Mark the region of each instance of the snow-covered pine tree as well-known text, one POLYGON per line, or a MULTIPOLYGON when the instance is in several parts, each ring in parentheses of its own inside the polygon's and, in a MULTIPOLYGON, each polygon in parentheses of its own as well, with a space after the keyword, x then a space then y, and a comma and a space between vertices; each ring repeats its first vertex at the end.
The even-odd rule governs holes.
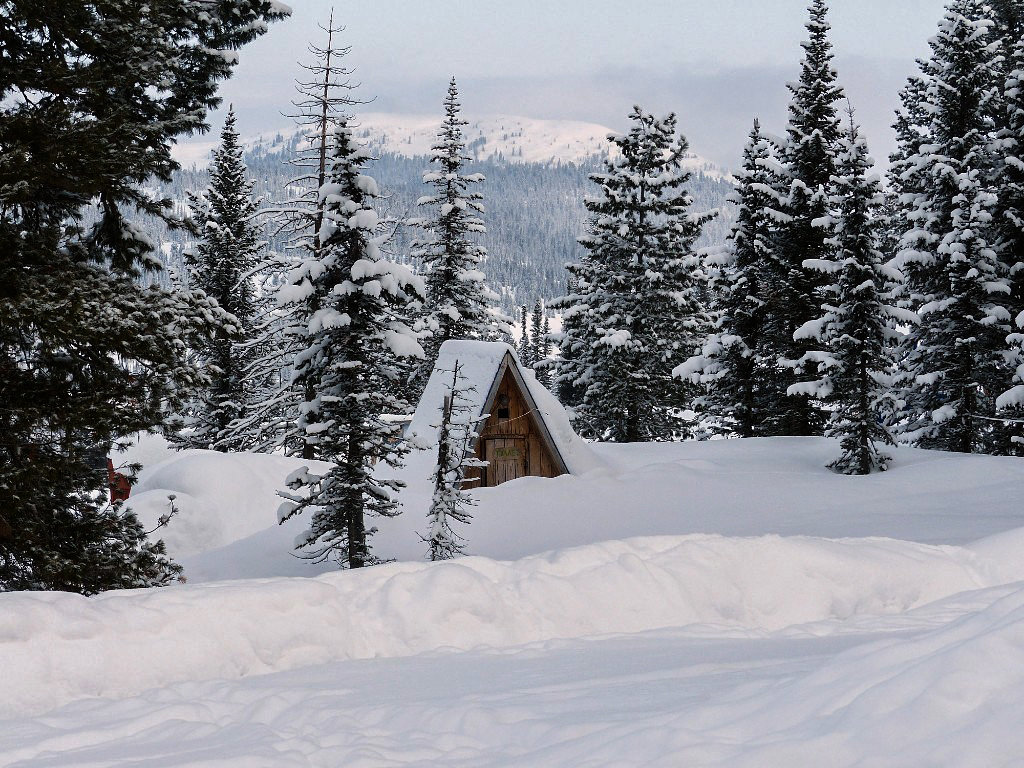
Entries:
POLYGON ((783 313, 776 302, 781 294, 774 267, 781 259, 777 252, 779 227, 788 223, 785 207, 785 174, 777 159, 777 147, 762 132, 756 119, 744 151, 742 169, 737 175, 736 191, 729 200, 736 206, 736 218, 729 237, 729 247, 710 264, 718 273, 712 281, 711 306, 714 324, 698 353, 676 368, 672 374, 702 388, 703 392, 694 402, 707 431, 746 437, 774 434, 777 414, 784 409, 786 393, 777 357, 763 335, 768 318, 783 313))
POLYGON ((204 129, 207 110, 217 106, 216 83, 230 75, 239 48, 266 31, 266 22, 287 15, 284 6, 268 0, 227 0, 202 5, 186 0, 84 3, 69 0, 43 3, 5 3, 3 10, 3 73, 0 84, 0 372, 0 589, 47 589, 85 592, 165 584, 176 573, 159 542, 152 544, 131 510, 106 504, 105 455, 112 445, 131 433, 160 428, 195 387, 205 384, 204 373, 183 354, 226 318, 206 297, 162 289, 155 278, 161 267, 153 242, 127 220, 129 210, 173 220, 171 200, 149 194, 153 177, 167 183, 178 166, 171 156, 172 140, 204 129))
POLYGON ((996 139, 994 143, 996 157, 994 182, 999 185, 995 214, 998 237, 996 248, 1003 268, 1009 278, 1010 290, 1006 303, 1011 318, 1010 327, 1008 366, 1014 372, 1009 383, 1012 388, 999 397, 997 404, 998 417, 1005 420, 994 424, 1000 433, 995 446, 997 452, 1024 455, 1024 389, 1019 385, 1024 384, 1024 38, 1021 33, 1024 22, 1024 12, 1019 2, 997 2, 997 30, 1003 53, 1001 104, 996 116, 996 139))
POLYGON ((247 178, 233 107, 229 108, 221 134, 221 144, 214 153, 209 171, 209 187, 203 194, 191 196, 190 203, 201 239, 194 250, 185 254, 189 269, 188 285, 201 290, 235 318, 238 331, 234 336, 222 329, 196 350, 200 363, 208 372, 211 382, 185 410, 184 429, 174 434, 174 440, 181 448, 203 448, 224 451, 241 449, 247 441, 231 427, 238 420, 248 418, 254 393, 248 374, 255 358, 254 331, 257 298, 253 278, 262 245, 259 225, 256 221, 258 206, 252 195, 254 183, 247 178))
MULTIPOLYGON (((1024 37, 1020 37, 1020 29, 1024 24, 1024 8, 1019 8, 1020 17, 1017 24, 999 28, 1004 56, 1002 61, 999 109, 995 116, 997 133, 996 140, 996 181, 1000 184, 996 209, 1000 256, 1011 278, 1014 290, 1010 297, 1016 311, 1024 311, 1024 37)), ((1019 3, 1003 3, 1004 6, 1019 7, 1019 3)))
POLYGON ((553 386, 552 363, 550 356, 551 346, 551 340, 550 319, 547 313, 545 313, 541 331, 539 343, 540 347, 540 359, 535 367, 538 372, 538 378, 544 386, 550 390, 553 386))
MULTIPOLYGON (((844 93, 836 82, 826 0, 812 0, 807 27, 809 37, 802 45, 804 52, 799 81, 789 86, 791 95, 784 162, 791 180, 786 210, 789 218, 781 233, 775 280, 782 293, 777 304, 779 312, 766 318, 765 333, 775 347, 785 369, 787 386, 804 378, 796 363, 808 349, 808 341, 794 339, 794 331, 819 314, 823 281, 820 274, 803 266, 806 260, 830 258, 827 236, 814 222, 826 213, 829 182, 835 171, 835 157, 840 128, 836 105, 844 93)), ((785 410, 777 415, 776 433, 787 435, 821 435, 825 417, 823 411, 806 395, 784 399, 780 404, 785 410)))
POLYGON ((1019 0, 988 0, 987 4, 991 10, 992 17, 995 23, 995 31, 1000 41, 1001 50, 1006 53, 1020 41, 1024 35, 1024 4, 1019 0))
POLYGON ((680 385, 670 376, 673 368, 692 354, 702 337, 704 318, 700 304, 699 260, 693 245, 708 217, 691 213, 692 200, 685 188, 691 174, 681 164, 689 146, 684 136, 676 136, 676 117, 672 114, 660 120, 636 107, 630 117, 634 124, 626 135, 610 137, 620 151, 606 162, 606 172, 591 175, 601 193, 584 201, 591 215, 587 234, 579 240, 587 250, 588 294, 583 333, 586 343, 580 353, 586 392, 576 414, 582 428, 599 439, 623 442, 672 439, 684 431, 678 412, 680 385))
POLYGON ((444 401, 438 439, 438 459, 434 475, 434 490, 428 517, 430 525, 429 534, 422 539, 429 545, 428 556, 431 561, 450 559, 463 553, 465 538, 452 528, 452 523, 469 524, 472 516, 468 509, 476 503, 463 485, 467 469, 482 465, 472 454, 471 449, 477 436, 473 413, 469 404, 468 393, 474 390, 462 374, 462 367, 456 359, 452 371, 443 371, 452 374, 452 384, 444 401))
POLYGON ((302 389, 313 393, 296 420, 320 459, 334 463, 334 467, 320 475, 303 468, 288 479, 289 492, 279 514, 282 521, 304 511, 310 512, 310 526, 302 541, 306 557, 318 562, 332 557, 351 569, 373 563, 367 540, 374 529, 366 527, 366 515, 393 516, 401 511, 395 493, 402 483, 374 475, 375 464, 399 465, 404 448, 393 440, 398 428, 389 415, 406 413, 409 404, 399 396, 402 358, 423 356, 423 352, 406 320, 407 303, 423 294, 423 282, 406 268, 384 259, 381 253, 380 221, 373 203, 381 197, 375 180, 359 172, 369 155, 357 144, 345 119, 339 120, 328 178, 318 195, 323 202, 319 244, 288 276, 296 313, 303 321, 305 347, 295 361, 296 381, 302 389))
POLYGON ((997 234, 993 225, 993 210, 997 199, 987 181, 991 179, 993 114, 998 98, 989 9, 979 0, 952 0, 930 45, 933 53, 923 69, 918 114, 924 121, 917 129, 924 138, 900 149, 913 173, 899 196, 908 227, 894 263, 909 279, 909 306, 921 317, 904 344, 902 364, 904 388, 900 396, 908 403, 900 424, 904 438, 924 447, 967 452, 993 451, 995 399, 1011 379, 1006 338, 1011 330, 1006 300, 1009 286, 995 249, 997 234))
POLYGON ((566 265, 570 274, 567 294, 552 301, 550 306, 561 312, 561 332, 549 334, 549 342, 557 348, 551 364, 551 388, 560 402, 568 408, 575 409, 582 401, 584 392, 583 379, 585 372, 583 365, 583 353, 587 345, 585 316, 587 312, 586 283, 581 276, 586 270, 586 265, 582 262, 566 265))
POLYGON ((333 10, 327 24, 319 26, 326 38, 324 46, 309 43, 310 62, 301 65, 308 75, 296 83, 297 95, 292 116, 303 135, 302 142, 291 163, 299 173, 285 186, 290 197, 271 207, 274 234, 287 237, 284 252, 270 254, 259 271, 262 285, 255 358, 247 371, 256 392, 251 413, 230 427, 248 449, 259 451, 284 450, 286 454, 315 459, 315 440, 298 427, 298 415, 315 396, 313 389, 299 386, 294 377, 294 360, 305 345, 304 319, 293 313, 297 288, 288 277, 295 269, 301 274, 308 259, 319 259, 324 205, 320 192, 328 177, 337 120, 345 116, 348 108, 361 102, 353 95, 352 70, 343 63, 351 48, 338 43, 344 27, 333 23, 333 10))
POLYGON ((797 330, 797 336, 822 345, 806 354, 801 362, 806 369, 818 368, 818 380, 791 385, 795 392, 807 393, 831 406, 831 417, 825 435, 841 439, 841 456, 828 466, 843 474, 866 474, 886 468, 889 457, 880 450, 880 445, 895 443, 883 420, 892 406, 891 386, 895 368, 894 351, 899 335, 897 325, 917 322, 913 315, 894 306, 893 300, 901 290, 902 275, 884 264, 885 257, 878 247, 885 224, 882 213, 885 200, 878 178, 871 176, 873 162, 851 112, 849 129, 842 135, 830 202, 831 214, 818 222, 831 233, 832 259, 808 261, 806 265, 821 272, 834 281, 825 288, 824 315, 797 330))
POLYGON ((537 365, 546 358, 546 351, 543 328, 545 316, 545 310, 543 302, 540 298, 537 298, 531 313, 530 322, 530 357, 532 358, 531 367, 536 369, 537 365))
POLYGON ((520 306, 520 337, 517 349, 521 362, 528 367, 532 367, 533 361, 533 345, 530 338, 529 331, 529 313, 526 304, 520 306))
MULTIPOLYGON (((887 173, 890 190, 887 201, 889 220, 887 237, 889 246, 886 252, 893 255, 902 249, 902 235, 912 228, 906 217, 908 210, 903 203, 928 191, 929 183, 925 170, 918 161, 922 144, 927 143, 927 125, 930 118, 926 113, 925 97, 926 85, 923 76, 916 75, 911 77, 899 93, 900 107, 896 112, 896 120, 892 127, 896 133, 897 150, 889 155, 890 164, 887 173)), ((912 264, 906 266, 905 275, 910 275, 917 268, 912 264)), ((928 61, 917 62, 923 72, 930 67, 928 61)))
POLYGON ((428 215, 408 222, 423 229, 427 236, 413 244, 412 256, 422 261, 426 274, 427 295, 420 321, 426 334, 422 341, 427 357, 412 375, 413 393, 417 397, 426 383, 441 345, 448 340, 489 338, 498 331, 502 322, 491 310, 498 296, 486 286, 481 264, 487 251, 477 240, 486 230, 480 215, 483 211, 482 194, 473 188, 485 179, 481 173, 465 173, 465 164, 471 160, 466 154, 463 126, 468 124, 462 117, 456 80, 452 76, 444 103, 445 116, 432 151, 431 161, 434 167, 423 174, 423 181, 434 189, 418 200, 418 205, 428 211, 428 215))

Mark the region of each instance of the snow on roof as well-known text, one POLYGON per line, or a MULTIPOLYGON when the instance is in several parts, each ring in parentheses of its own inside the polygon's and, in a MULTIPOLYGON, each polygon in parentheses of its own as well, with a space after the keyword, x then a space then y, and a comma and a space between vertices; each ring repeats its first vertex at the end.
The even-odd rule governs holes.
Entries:
POLYGON ((408 430, 411 444, 419 449, 436 447, 444 399, 451 392, 453 373, 456 363, 460 366, 461 385, 474 388, 463 393, 464 403, 469 407, 460 420, 476 420, 485 415, 484 410, 485 402, 506 355, 509 355, 522 377, 539 415, 570 474, 581 474, 604 464, 573 430, 564 407, 537 379, 533 371, 523 366, 513 348, 506 343, 465 340, 452 340, 443 344, 408 430))

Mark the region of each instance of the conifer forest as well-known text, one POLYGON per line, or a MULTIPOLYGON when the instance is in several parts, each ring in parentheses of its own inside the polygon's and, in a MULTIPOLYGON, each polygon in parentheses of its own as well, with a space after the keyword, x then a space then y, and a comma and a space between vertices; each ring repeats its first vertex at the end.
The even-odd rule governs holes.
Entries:
POLYGON ((1023 760, 1024 532, 1024 3, 1019 0, 795 0, 742 9, 735 3, 535 4, 285 4, 276 0, 0 0, 0 671, 0 765, 1012 766, 1023 760), (877 75, 881 63, 900 69, 898 91, 877 75), (693 85, 712 70, 731 88, 693 85))

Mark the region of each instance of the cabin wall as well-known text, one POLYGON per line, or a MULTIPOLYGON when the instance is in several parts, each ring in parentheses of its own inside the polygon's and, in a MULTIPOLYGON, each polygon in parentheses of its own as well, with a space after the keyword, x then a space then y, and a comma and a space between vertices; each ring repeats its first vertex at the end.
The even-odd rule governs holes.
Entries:
POLYGON ((554 477, 559 475, 555 460, 541 438, 537 421, 538 415, 531 412, 510 371, 506 370, 499 385, 488 418, 482 425, 476 448, 476 458, 491 462, 489 467, 469 470, 466 475, 466 487, 494 486, 514 476, 554 477), (487 453, 501 454, 492 456, 487 453))

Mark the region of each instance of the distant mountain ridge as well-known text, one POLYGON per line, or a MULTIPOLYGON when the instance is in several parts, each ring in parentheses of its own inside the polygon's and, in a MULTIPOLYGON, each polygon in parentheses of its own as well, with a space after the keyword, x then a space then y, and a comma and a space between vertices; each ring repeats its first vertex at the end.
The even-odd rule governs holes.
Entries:
MULTIPOLYGON (((586 231, 585 197, 597 190, 589 175, 601 171, 611 145, 607 140, 608 128, 589 123, 498 117, 476 121, 467 126, 468 152, 473 158, 467 170, 483 174, 486 179, 477 190, 484 195, 486 233, 480 238, 488 253, 482 268, 506 311, 566 292, 566 263, 578 260, 583 252, 576 239, 586 231)), ((361 116, 355 134, 368 144, 374 157, 365 170, 378 181, 385 196, 379 203, 383 214, 398 220, 417 215, 416 201, 428 192, 421 175, 429 166, 429 147, 434 141, 440 118, 371 114, 361 116)), ((288 163, 305 141, 300 131, 296 128, 244 138, 245 159, 257 196, 269 204, 299 194, 301 189, 291 184, 299 169, 288 163)), ((693 155, 687 164, 694 171, 689 185, 695 213, 718 209, 720 216, 706 225, 698 246, 715 246, 724 243, 734 212, 725 202, 732 190, 731 177, 704 159, 693 155)), ((154 182, 153 196, 170 196, 182 210, 189 192, 201 191, 208 182, 204 164, 216 141, 180 145, 174 154, 184 165, 168 185, 154 182)), ((183 251, 190 246, 188 234, 167 230, 162 222, 143 218, 142 225, 160 245, 165 263, 181 271, 183 251)), ((421 234, 408 227, 396 226, 387 249, 394 259, 408 261, 412 240, 421 234)), ((281 251, 286 245, 269 225, 266 233, 269 249, 281 251)))
MULTIPOLYGON (((464 130, 468 153, 474 160, 516 163, 576 163, 608 157, 614 147, 607 138, 616 131, 602 125, 581 121, 542 119, 511 115, 492 115, 469 121, 464 130)), ((407 157, 429 156, 441 123, 441 116, 370 112, 357 115, 354 121, 355 133, 376 154, 394 154, 407 157)), ((250 151, 271 153, 294 138, 300 130, 294 126, 243 138, 243 143, 250 151)), ((216 141, 187 142, 176 146, 172 154, 185 167, 204 167, 216 141)), ((687 168, 710 177, 727 178, 727 174, 714 163, 699 155, 690 153, 685 162, 687 168)))

